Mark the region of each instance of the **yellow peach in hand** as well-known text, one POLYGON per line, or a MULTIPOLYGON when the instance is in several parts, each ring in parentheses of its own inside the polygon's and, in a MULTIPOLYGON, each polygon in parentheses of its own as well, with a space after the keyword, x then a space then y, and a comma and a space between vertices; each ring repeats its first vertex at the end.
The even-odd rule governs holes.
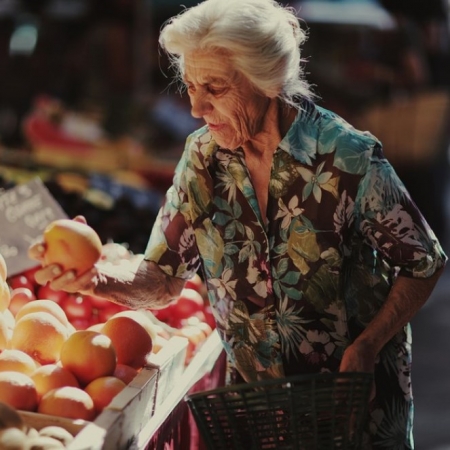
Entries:
POLYGON ((59 264, 65 271, 70 270, 75 270, 79 275, 85 272, 99 260, 102 252, 102 243, 98 235, 93 228, 84 223, 68 219, 60 219, 54 221, 48 225, 43 234, 44 243, 46 244, 46 250, 44 256, 44 265, 59 264))

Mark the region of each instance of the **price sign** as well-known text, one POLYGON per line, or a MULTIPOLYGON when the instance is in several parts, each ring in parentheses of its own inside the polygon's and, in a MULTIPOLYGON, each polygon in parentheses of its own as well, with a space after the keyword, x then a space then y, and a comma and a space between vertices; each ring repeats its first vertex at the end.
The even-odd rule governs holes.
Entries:
POLYGON ((67 218, 66 214, 45 186, 41 179, 37 178, 27 183, 18 185, 0 193, 0 252, 6 261, 8 272, 8 277, 15 275, 36 266, 36 262, 28 257, 28 249, 31 244, 41 239, 43 231, 48 224, 56 219, 67 218))

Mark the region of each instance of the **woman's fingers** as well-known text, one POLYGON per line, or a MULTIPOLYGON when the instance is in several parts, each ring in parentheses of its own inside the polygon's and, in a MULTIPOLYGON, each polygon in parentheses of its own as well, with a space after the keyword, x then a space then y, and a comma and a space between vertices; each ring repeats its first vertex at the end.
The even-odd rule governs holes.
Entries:
POLYGON ((37 242, 33 244, 28 248, 28 255, 31 259, 36 260, 42 262, 45 252, 45 244, 42 242, 37 242))
POLYGON ((51 280, 50 283, 51 288, 55 290, 63 290, 67 292, 74 293, 78 293, 93 294, 93 290, 98 272, 94 265, 92 268, 79 276, 77 276, 76 272, 72 270, 62 273, 61 276, 56 277, 51 280))

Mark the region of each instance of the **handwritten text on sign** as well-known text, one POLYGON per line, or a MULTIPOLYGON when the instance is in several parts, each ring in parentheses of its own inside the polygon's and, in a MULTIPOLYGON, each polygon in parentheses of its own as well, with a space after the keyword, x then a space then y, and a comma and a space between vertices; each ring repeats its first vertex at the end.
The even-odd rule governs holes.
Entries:
POLYGON ((0 252, 6 261, 9 277, 35 266, 36 262, 28 258, 28 249, 31 244, 41 238, 43 231, 48 224, 54 220, 68 217, 40 179, 36 178, 28 183, 19 185, 0 194, 0 252))

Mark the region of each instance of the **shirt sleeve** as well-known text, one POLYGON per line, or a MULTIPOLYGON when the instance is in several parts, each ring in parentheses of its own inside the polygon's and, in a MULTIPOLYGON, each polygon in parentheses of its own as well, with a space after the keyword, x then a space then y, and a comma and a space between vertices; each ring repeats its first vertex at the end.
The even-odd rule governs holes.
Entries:
POLYGON ((391 165, 384 157, 380 147, 376 146, 369 163, 367 172, 360 181, 356 205, 358 211, 357 218, 357 227, 368 244, 383 256, 386 261, 393 267, 398 267, 401 275, 423 278, 433 275, 437 270, 445 265, 447 258, 433 231, 411 198, 409 193, 391 165))
POLYGON ((187 154, 186 149, 176 167, 173 184, 167 192, 154 224, 144 256, 146 260, 156 263, 168 275, 186 279, 192 277, 197 271, 199 267, 199 257, 189 213, 190 207, 186 186, 186 166, 187 154))

